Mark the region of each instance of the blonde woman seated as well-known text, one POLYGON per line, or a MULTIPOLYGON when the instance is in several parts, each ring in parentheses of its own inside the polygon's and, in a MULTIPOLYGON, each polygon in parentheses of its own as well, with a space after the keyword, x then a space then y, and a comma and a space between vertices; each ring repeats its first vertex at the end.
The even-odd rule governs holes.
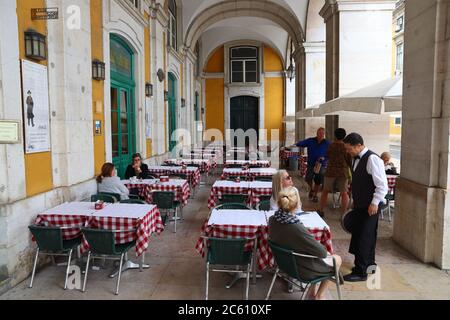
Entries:
MULTIPOLYGON (((280 170, 273 176, 272 189, 272 196, 270 200, 270 204, 271 210, 275 210, 275 211, 279 209, 278 204, 278 196, 281 191, 282 190, 290 187, 294 187, 293 180, 292 178, 286 170, 280 170)), ((301 202, 300 200, 299 205, 297 212, 301 212, 302 210, 301 202)))
POLYGON ((129 191, 117 175, 115 167, 112 163, 105 163, 102 167, 101 171, 101 175, 97 176, 98 193, 111 193, 120 194, 121 198, 120 200, 125 200, 129 199, 129 191))
MULTIPOLYGON (((269 236, 270 240, 279 245, 290 249, 297 253, 319 257, 323 259, 315 259, 296 257, 298 271, 303 280, 308 281, 324 276, 334 275, 333 264, 333 256, 328 255, 326 248, 320 243, 316 241, 314 237, 299 220, 295 213, 299 205, 300 200, 298 192, 296 188, 290 187, 281 191, 278 198, 278 205, 280 208, 269 220, 269 236)), ((308 292, 307 297, 314 300, 326 300, 328 288, 331 283, 330 281, 323 281, 318 289, 316 285, 312 286, 308 292)), ((334 254, 338 269, 340 268, 342 261, 341 257, 334 254)))

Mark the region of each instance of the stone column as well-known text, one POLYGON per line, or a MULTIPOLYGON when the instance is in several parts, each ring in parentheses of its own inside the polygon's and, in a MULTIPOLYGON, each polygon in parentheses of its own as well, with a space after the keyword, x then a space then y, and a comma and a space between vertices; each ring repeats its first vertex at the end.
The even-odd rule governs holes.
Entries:
POLYGON ((48 23, 48 54, 49 94, 51 125, 51 139, 54 187, 62 187, 69 186, 94 178, 93 116, 92 109, 92 70, 90 26, 90 7, 89 2, 79 2, 77 6, 79 11, 69 15, 66 10, 74 4, 72 0, 47 0, 48 7, 59 7, 62 14, 61 18, 48 23))
MULTIPOLYGON (((295 69, 296 75, 295 82, 296 88, 296 100, 295 98, 296 109, 295 114, 305 109, 306 105, 306 97, 305 90, 306 86, 305 75, 306 77, 305 68, 305 51, 303 46, 294 52, 295 69)), ((305 138, 305 119, 296 119, 296 132, 295 137, 297 141, 301 140, 305 138)))
POLYGON ((450 177, 449 171, 450 103, 450 50, 450 0, 407 0, 406 5, 403 110, 401 176, 397 181, 394 232, 394 240, 424 262, 432 263, 443 269, 450 269, 450 199, 449 195, 450 177))
MULTIPOLYGON (((326 101, 330 100, 384 80, 391 76, 392 56, 392 13, 395 7, 395 0, 369 0, 365 1, 355 0, 327 0, 320 13, 326 24, 326 101)), ((333 137, 334 130, 339 126, 339 116, 335 115, 326 116, 326 133, 328 137, 333 137)))

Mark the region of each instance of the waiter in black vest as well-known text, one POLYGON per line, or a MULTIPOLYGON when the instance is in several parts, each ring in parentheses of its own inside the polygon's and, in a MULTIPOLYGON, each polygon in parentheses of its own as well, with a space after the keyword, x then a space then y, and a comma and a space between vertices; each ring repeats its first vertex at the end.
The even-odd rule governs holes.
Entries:
POLYGON ((344 280, 349 282, 366 281, 369 267, 376 266, 375 259, 375 250, 377 238, 378 218, 380 204, 384 203, 384 199, 388 191, 387 179, 382 159, 376 154, 364 146, 364 140, 358 133, 350 133, 344 140, 347 151, 354 159, 352 169, 352 183, 351 187, 353 200, 353 211, 347 214, 344 223, 345 227, 352 235, 349 252, 355 256, 354 267, 349 275, 344 276, 344 280))

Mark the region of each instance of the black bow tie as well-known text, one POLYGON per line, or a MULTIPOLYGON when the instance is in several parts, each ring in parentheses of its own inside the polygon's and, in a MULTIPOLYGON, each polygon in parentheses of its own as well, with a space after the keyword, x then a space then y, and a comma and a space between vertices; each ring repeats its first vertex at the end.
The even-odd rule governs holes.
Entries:
POLYGON ((359 155, 354 158, 356 161, 357 159, 361 159, 361 157, 359 155))

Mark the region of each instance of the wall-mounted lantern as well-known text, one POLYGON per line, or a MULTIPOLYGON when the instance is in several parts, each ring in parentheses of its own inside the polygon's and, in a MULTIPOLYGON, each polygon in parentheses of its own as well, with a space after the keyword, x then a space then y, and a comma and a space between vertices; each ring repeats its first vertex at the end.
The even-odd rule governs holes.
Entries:
POLYGON ((153 95, 153 85, 149 83, 146 83, 145 87, 145 91, 146 97, 152 97, 153 95))
POLYGON ((35 60, 40 60, 38 61, 46 60, 47 55, 46 54, 46 36, 35 31, 29 30, 24 33, 25 37, 25 53, 26 57, 35 60))
POLYGON ((98 81, 105 80, 105 63, 96 59, 92 63, 92 76, 94 80, 100 80, 98 81))

